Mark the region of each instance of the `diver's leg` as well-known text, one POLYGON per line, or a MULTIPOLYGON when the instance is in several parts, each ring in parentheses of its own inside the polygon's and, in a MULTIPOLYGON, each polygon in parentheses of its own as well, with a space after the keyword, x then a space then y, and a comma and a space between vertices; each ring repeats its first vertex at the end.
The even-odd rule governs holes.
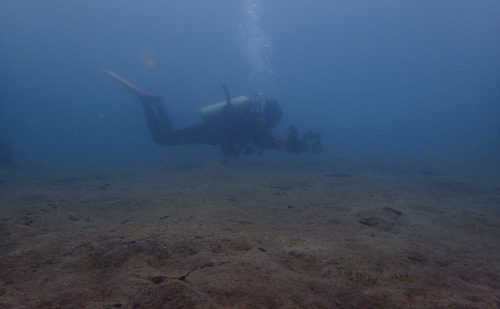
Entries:
POLYGON ((161 144, 171 144, 170 140, 172 135, 172 124, 169 117, 165 112, 162 104, 163 98, 149 93, 138 87, 129 81, 115 73, 109 70, 102 70, 127 91, 139 99, 143 108, 148 127, 155 142, 161 144))
POLYGON ((204 124, 198 124, 179 130, 173 130, 172 123, 162 104, 158 102, 149 102, 141 100, 148 127, 153 139, 157 144, 172 145, 204 144, 213 145, 217 144, 216 133, 211 126, 204 124))
MULTIPOLYGON (((195 125, 182 130, 174 131, 171 121, 162 104, 163 98, 149 93, 138 87, 129 81, 115 73, 109 70, 102 70, 116 82, 122 86, 130 93, 137 97, 141 103, 149 129, 155 143, 160 144, 172 145, 191 144, 208 144, 212 145, 216 143, 214 137, 214 132, 203 124, 195 125)), ((228 91, 226 91, 226 97, 230 99, 228 91)))
POLYGON ((203 124, 198 124, 182 129, 173 131, 172 133, 171 140, 172 144, 177 145, 200 144, 211 145, 218 145, 217 133, 213 127, 209 125, 202 123, 203 124))
POLYGON ((159 103, 153 103, 154 105, 153 106, 157 116, 158 120, 162 127, 162 131, 166 134, 171 134, 173 130, 173 126, 170 118, 166 112, 164 107, 162 103, 158 102, 159 103))
POLYGON ((147 124, 151 135, 156 144, 172 144, 172 134, 173 132, 171 120, 165 112, 163 107, 161 103, 155 102, 148 102, 144 100, 141 100, 141 105, 142 105, 147 124))

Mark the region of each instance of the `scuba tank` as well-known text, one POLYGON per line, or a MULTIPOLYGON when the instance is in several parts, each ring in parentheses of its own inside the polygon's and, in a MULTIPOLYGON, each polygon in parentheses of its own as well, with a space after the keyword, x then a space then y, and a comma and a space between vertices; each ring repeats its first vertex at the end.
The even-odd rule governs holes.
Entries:
POLYGON ((200 109, 201 114, 202 118, 205 122, 216 122, 224 119, 227 115, 228 109, 231 109, 231 114, 237 117, 245 117, 245 115, 254 112, 256 109, 256 103, 249 98, 245 96, 239 96, 229 100, 223 101, 210 105, 204 107, 200 109))

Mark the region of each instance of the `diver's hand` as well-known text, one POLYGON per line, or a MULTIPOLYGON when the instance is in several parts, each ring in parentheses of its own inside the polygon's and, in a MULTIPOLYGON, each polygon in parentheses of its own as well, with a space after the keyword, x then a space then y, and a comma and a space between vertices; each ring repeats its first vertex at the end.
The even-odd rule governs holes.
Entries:
POLYGON ((295 126, 291 125, 290 125, 287 131, 287 137, 285 141, 284 140, 284 145, 287 152, 292 153, 300 153, 305 151, 306 146, 304 142, 301 139, 298 134, 298 131, 295 126))

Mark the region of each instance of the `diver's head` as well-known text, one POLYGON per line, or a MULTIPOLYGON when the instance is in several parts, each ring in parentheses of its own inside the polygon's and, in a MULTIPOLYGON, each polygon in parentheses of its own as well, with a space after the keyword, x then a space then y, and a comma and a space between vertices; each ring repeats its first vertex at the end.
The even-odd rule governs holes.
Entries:
POLYGON ((282 116, 282 110, 277 101, 278 100, 272 99, 267 99, 262 109, 262 117, 264 121, 270 128, 274 128, 278 125, 281 120, 282 116))

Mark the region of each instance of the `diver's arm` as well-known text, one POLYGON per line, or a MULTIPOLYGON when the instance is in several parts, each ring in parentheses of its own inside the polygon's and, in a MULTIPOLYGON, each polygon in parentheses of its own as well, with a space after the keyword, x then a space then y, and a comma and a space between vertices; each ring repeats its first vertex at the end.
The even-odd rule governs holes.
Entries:
POLYGON ((322 139, 320 134, 315 132, 309 131, 299 136, 298 131, 294 125, 290 125, 287 131, 287 137, 283 143, 283 147, 287 152, 292 153, 301 153, 309 151, 316 154, 323 151, 322 139))
POLYGON ((276 139, 272 136, 268 137, 270 138, 262 139, 258 140, 255 144, 257 144, 260 148, 265 149, 283 149, 285 144, 285 141, 276 139))
POLYGON ((290 125, 287 131, 287 136, 285 140, 283 145, 287 152, 292 153, 300 153, 305 151, 306 147, 306 145, 304 141, 299 137, 297 128, 295 126, 291 125, 290 125))

